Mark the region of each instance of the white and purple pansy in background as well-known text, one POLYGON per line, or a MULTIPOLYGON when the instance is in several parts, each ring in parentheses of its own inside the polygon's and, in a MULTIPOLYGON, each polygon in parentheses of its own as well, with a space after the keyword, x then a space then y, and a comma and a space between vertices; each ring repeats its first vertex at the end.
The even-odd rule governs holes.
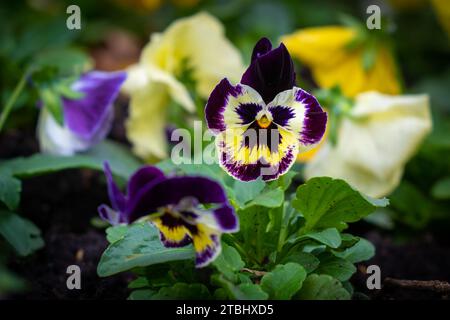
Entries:
POLYGON ((220 184, 208 178, 193 176, 166 177, 158 168, 151 166, 145 166, 136 171, 128 181, 126 195, 121 192, 114 181, 109 165, 105 162, 105 173, 107 180, 109 196, 112 208, 102 204, 98 209, 101 218, 114 225, 123 223, 128 224, 140 219, 150 220, 160 230, 160 239, 165 247, 180 247, 193 243, 196 255, 196 267, 202 267, 213 261, 219 254, 221 250, 220 238, 222 233, 233 233, 239 230, 238 220, 233 208, 229 203, 226 195, 220 184))
POLYGON ((42 107, 39 119, 37 133, 41 151, 47 153, 62 155, 72 155, 77 152, 85 151, 104 139, 110 131, 114 114, 113 104, 127 75, 125 72, 113 72, 91 71, 80 76, 78 80, 73 83, 71 89, 84 95, 79 99, 74 99, 62 98, 62 102, 64 125, 60 126, 47 109, 42 107))
POLYGON ((216 136, 216 146, 221 167, 233 177, 242 181, 251 181, 260 177, 264 180, 272 180, 287 172, 294 162, 299 152, 310 148, 321 140, 325 132, 327 117, 316 98, 302 89, 295 86, 295 73, 292 60, 286 48, 282 43, 278 48, 273 49, 270 41, 263 37, 256 45, 253 51, 251 64, 242 76, 241 83, 233 85, 225 78, 218 84, 212 92, 205 107, 205 114, 208 127, 216 136))

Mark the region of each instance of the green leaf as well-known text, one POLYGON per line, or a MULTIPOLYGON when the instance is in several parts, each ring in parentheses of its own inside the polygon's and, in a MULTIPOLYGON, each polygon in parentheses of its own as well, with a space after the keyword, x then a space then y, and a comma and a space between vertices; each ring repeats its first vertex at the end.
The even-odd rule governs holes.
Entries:
POLYGON ((98 276, 105 277, 137 267, 143 267, 155 264, 173 261, 190 259, 194 259, 194 251, 192 246, 177 248, 167 248, 163 246, 159 238, 159 231, 151 224, 145 222, 135 224, 128 226, 127 232, 123 238, 111 244, 104 252, 100 260, 97 270, 98 276))
POLYGON ((136 289, 143 288, 151 286, 150 285, 147 278, 145 277, 139 277, 129 283, 128 286, 128 288, 132 289, 136 289))
POLYGON ((249 208, 253 206, 260 206, 264 207, 275 208, 281 206, 284 200, 284 192, 282 188, 279 187, 275 189, 266 189, 266 191, 259 193, 255 198, 245 205, 245 208, 249 208))
POLYGON ((301 289, 295 297, 296 299, 303 300, 350 300, 351 297, 348 291, 342 286, 341 282, 328 275, 323 275, 311 274, 305 280, 301 289))
POLYGON ((138 289, 140 290, 135 290, 131 292, 130 297, 129 295, 128 300, 151 300, 152 298, 156 293, 156 291, 155 290, 147 289, 138 289))
POLYGON ((60 75, 71 75, 80 73, 85 70, 89 69, 90 65, 92 64, 88 54, 80 50, 73 48, 56 48, 54 49, 44 50, 40 50, 33 61, 34 66, 37 68, 47 67, 49 66, 56 67, 60 75))
POLYGON ((1 265, 0 266, 0 296, 6 294, 19 292, 25 289, 26 285, 24 281, 15 274, 11 272, 1 265))
POLYGON ((116 226, 112 226, 106 229, 106 237, 108 241, 110 244, 122 239, 126 236, 128 230, 128 226, 126 225, 118 225, 116 226))
POLYGON ((65 81, 61 81, 61 82, 56 85, 55 84, 55 89, 62 97, 73 100, 80 99, 85 96, 83 92, 76 91, 72 89, 72 83, 65 81))
POLYGON ((246 253, 260 263, 273 251, 277 248, 277 233, 267 231, 267 227, 270 219, 268 209, 260 206, 255 206, 237 212, 240 220, 240 232, 235 235, 243 245, 246 253))
POLYGON ((450 177, 445 177, 434 184, 431 191, 432 196, 436 199, 443 200, 450 199, 450 177))
POLYGON ((24 256, 28 255, 44 246, 44 242, 40 235, 41 233, 39 229, 30 221, 21 217, 14 213, 0 209, 0 233, 12 247, 16 250, 19 255, 24 256))
POLYGON ((275 269, 268 273, 264 275, 261 281, 261 286, 264 291, 268 293, 270 299, 281 300, 286 300, 291 298, 302 286, 302 284, 305 279, 307 274, 304 268, 300 264, 290 262, 284 265, 277 265, 275 269))
POLYGON ((228 298, 228 291, 223 288, 219 288, 215 290, 213 295, 216 300, 227 300, 228 298))
POLYGON ((177 283, 170 287, 165 287, 161 288, 158 292, 150 297, 151 300, 202 300, 211 299, 211 295, 205 285, 196 283, 192 284, 181 283, 177 283))
POLYGON ((375 253, 375 247, 368 241, 366 239, 360 238, 358 242, 349 248, 342 251, 333 251, 333 254, 338 257, 342 258, 352 263, 356 263, 360 262, 365 261, 373 257, 375 253))
POLYGON ((261 193, 265 186, 265 182, 259 179, 251 182, 243 182, 235 179, 234 186, 234 192, 236 196, 236 199, 240 207, 244 207, 246 203, 254 199, 261 193))
POLYGON ((286 191, 289 187, 291 185, 293 178, 299 173, 293 170, 290 170, 285 174, 281 176, 277 179, 268 183, 269 186, 274 188, 279 187, 283 190, 286 191))
POLYGON ((0 201, 4 203, 9 210, 15 210, 18 206, 20 201, 21 185, 21 181, 15 178, 9 174, 5 172, 6 173, 0 173, 0 201))
POLYGON ((378 207, 385 207, 388 203, 388 199, 373 199, 363 195, 349 186, 345 181, 338 179, 334 179, 327 177, 319 177, 311 179, 306 183, 297 188, 296 197, 292 203, 293 207, 300 211, 303 215, 306 221, 303 232, 307 232, 315 229, 336 228, 340 230, 344 229, 348 222, 355 222, 371 213, 378 207))
POLYGON ((315 271, 315 273, 320 274, 327 274, 341 281, 347 281, 356 271, 356 267, 349 261, 345 259, 337 257, 328 253, 323 253, 319 255, 320 265, 315 271))
POLYGON ((38 154, 28 157, 17 158, 0 163, 0 169, 5 168, 11 172, 15 176, 19 178, 24 178, 51 173, 63 170, 77 168, 86 168, 103 171, 103 161, 109 161, 112 170, 114 174, 126 179, 135 171, 140 167, 141 163, 130 152, 126 147, 118 143, 110 141, 105 141, 90 150, 89 152, 69 157, 65 156, 58 156, 43 154, 38 154))
POLYGON ((327 246, 331 248, 338 248, 341 244, 341 238, 340 234, 336 228, 329 228, 324 230, 315 232, 310 232, 298 237, 289 240, 288 242, 294 244, 299 242, 305 239, 312 239, 327 246))
POLYGON ((64 124, 63 110, 61 98, 59 94, 49 87, 39 89, 40 97, 44 107, 46 108, 56 121, 59 125, 63 126, 64 124))
MULTIPOLYGON (((221 287, 225 290, 227 298, 235 299, 240 300, 264 300, 268 299, 268 294, 262 290, 262 289, 259 285, 248 282, 243 283, 236 285, 230 281, 226 279, 223 275, 216 274, 211 277, 212 283, 221 287)), ((221 289, 218 293, 216 289, 216 294, 220 294, 220 298, 224 298, 225 294, 221 289)))
POLYGON ((395 210, 395 217, 403 223, 416 228, 421 228, 425 226, 430 219, 433 208, 433 204, 422 192, 417 186, 407 181, 402 181, 398 187, 391 195, 391 206, 389 206, 395 210))
POLYGON ((310 253, 304 252, 295 252, 284 258, 281 262, 281 264, 285 264, 289 262, 293 262, 299 264, 304 267, 307 273, 311 273, 313 271, 319 266, 320 262, 320 260, 314 255, 310 253))
POLYGON ((231 281, 236 282, 237 278, 236 273, 240 271, 245 265, 241 257, 236 249, 222 242, 222 251, 221 253, 212 264, 228 279, 231 281))
POLYGON ((268 296, 266 292, 264 292, 260 286, 255 284, 249 283, 242 283, 234 288, 233 293, 235 298, 239 300, 264 300, 268 299, 268 296))

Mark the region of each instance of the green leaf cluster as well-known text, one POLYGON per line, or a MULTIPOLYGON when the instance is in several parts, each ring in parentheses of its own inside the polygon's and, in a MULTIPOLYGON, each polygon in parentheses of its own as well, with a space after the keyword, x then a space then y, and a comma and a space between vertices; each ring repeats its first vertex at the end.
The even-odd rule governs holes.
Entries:
POLYGON ((194 299, 199 297, 208 299, 351 299, 353 292, 349 279, 356 271, 355 264, 370 259, 374 254, 374 246, 366 240, 344 232, 348 224, 360 220, 376 210, 388 205, 387 199, 373 199, 358 192, 342 180, 323 177, 312 179, 294 189, 295 172, 291 172, 278 180, 267 183, 260 180, 246 183, 222 177, 222 171, 206 165, 174 165, 166 161, 158 166, 167 173, 207 176, 222 183, 239 217, 240 231, 234 234, 222 234, 222 252, 207 268, 195 270, 193 263, 194 252, 191 246, 173 249, 162 247, 157 230, 148 223, 138 223, 128 226, 123 225, 110 228, 106 232, 110 244, 102 256, 98 269, 99 276, 106 276, 129 270, 136 274, 136 279, 130 283, 131 292, 130 299, 194 299))

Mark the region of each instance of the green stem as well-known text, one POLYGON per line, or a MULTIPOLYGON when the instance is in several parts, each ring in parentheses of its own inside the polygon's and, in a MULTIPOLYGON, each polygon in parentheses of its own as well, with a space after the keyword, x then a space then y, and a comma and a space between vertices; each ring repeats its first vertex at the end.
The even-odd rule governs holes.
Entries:
POLYGON ((287 228, 282 226, 280 230, 278 241, 277 250, 278 254, 279 253, 281 252, 285 242, 287 233, 287 228))
POLYGON ((249 252, 245 250, 234 236, 230 234, 227 234, 229 239, 233 242, 233 247, 240 253, 241 257, 243 257, 253 262, 253 263, 257 263, 257 259, 254 258, 249 252))
POLYGON ((11 96, 8 100, 0 116, 0 133, 2 129, 14 105, 16 101, 23 89, 25 85, 27 76, 28 76, 28 72, 24 73, 20 80, 16 86, 11 96))

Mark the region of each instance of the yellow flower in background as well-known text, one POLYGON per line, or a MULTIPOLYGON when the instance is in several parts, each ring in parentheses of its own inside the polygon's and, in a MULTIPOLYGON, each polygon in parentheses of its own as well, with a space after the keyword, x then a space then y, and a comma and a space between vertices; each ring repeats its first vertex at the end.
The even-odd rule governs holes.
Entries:
POLYGON ((438 17, 439 21, 449 37, 450 37, 450 1, 448 0, 431 0, 433 6, 436 13, 438 17))
POLYGON ((161 159, 167 157, 167 140, 165 132, 167 107, 172 100, 189 112, 195 111, 195 105, 185 85, 177 79, 188 69, 195 83, 196 93, 202 98, 206 100, 215 86, 224 76, 233 81, 238 81, 244 69, 242 59, 239 52, 225 36, 222 24, 214 17, 206 13, 199 13, 193 16, 177 20, 168 27, 165 32, 153 34, 149 43, 144 49, 138 64, 130 67, 128 78, 124 85, 124 91, 130 94, 130 107, 129 118, 126 123, 127 137, 133 145, 133 149, 136 154, 144 159, 157 158, 161 159))
POLYGON ((307 179, 318 176, 327 176, 344 179, 360 191, 373 197, 380 197, 391 193, 399 184, 405 164, 414 154, 427 134, 431 131, 432 126, 428 95, 405 95, 399 96, 387 95, 376 92, 368 92, 358 95, 348 117, 343 118, 337 134, 336 146, 332 146, 330 142, 327 142, 312 161, 308 163, 305 169, 305 175, 307 179))
POLYGON ((387 47, 379 46, 375 48, 373 64, 368 68, 364 67, 363 61, 365 48, 359 46, 349 49, 349 44, 357 38, 357 31, 349 27, 333 26, 302 29, 290 35, 285 36, 281 39, 292 55, 311 69, 313 77, 319 86, 323 88, 329 88, 339 85, 345 96, 352 97, 362 92, 373 90, 389 94, 399 94, 401 89, 397 77, 395 64, 392 55, 387 47))

